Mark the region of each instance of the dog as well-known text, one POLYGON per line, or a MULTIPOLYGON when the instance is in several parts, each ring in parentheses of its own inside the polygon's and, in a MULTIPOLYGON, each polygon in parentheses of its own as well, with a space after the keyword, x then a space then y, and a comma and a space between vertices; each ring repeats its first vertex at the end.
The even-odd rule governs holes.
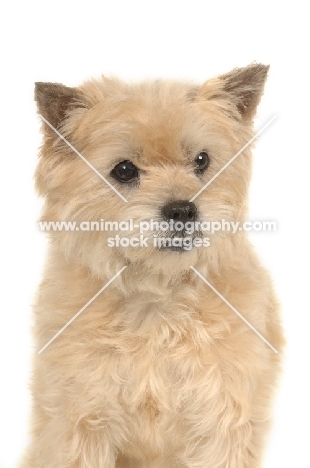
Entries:
POLYGON ((244 230, 204 233, 199 222, 224 220, 246 221, 254 130, 253 122, 263 91, 269 66, 253 63, 197 85, 189 82, 159 80, 128 84, 114 78, 91 80, 76 88, 53 83, 36 83, 35 94, 44 137, 35 177, 37 190, 45 200, 41 222, 74 221, 78 227, 84 222, 132 222, 132 229, 118 232, 118 244, 110 231, 73 229, 52 230, 44 275, 34 307, 36 348, 32 384, 33 406, 30 444, 19 466, 27 468, 257 468, 262 466, 263 449, 270 424, 271 403, 279 376, 284 342, 278 304, 269 275, 260 264, 244 230), (151 222, 165 224, 164 230, 144 227, 151 222), (147 242, 133 244, 132 240, 141 238, 141 222, 147 242), (185 223, 196 226, 190 235, 185 223))

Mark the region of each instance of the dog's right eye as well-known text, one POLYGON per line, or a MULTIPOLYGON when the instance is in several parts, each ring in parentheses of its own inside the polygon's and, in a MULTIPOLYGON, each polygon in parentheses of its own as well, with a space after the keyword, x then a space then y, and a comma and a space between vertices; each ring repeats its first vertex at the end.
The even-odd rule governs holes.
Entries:
POLYGON ((111 174, 114 178, 123 183, 129 183, 134 181, 138 178, 139 174, 139 171, 137 167, 130 161, 123 161, 115 166, 111 172, 111 174))

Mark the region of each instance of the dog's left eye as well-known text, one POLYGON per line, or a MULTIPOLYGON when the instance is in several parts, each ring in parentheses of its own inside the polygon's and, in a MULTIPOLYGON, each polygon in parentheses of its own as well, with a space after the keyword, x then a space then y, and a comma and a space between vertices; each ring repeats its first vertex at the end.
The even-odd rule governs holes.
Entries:
POLYGON ((127 183, 132 182, 137 179, 139 175, 139 171, 137 167, 130 161, 123 161, 115 166, 111 172, 111 174, 114 178, 123 183, 127 183))
POLYGON ((196 166, 195 171, 199 174, 203 173, 208 167, 210 163, 210 159, 208 154, 206 153, 208 152, 200 152, 197 156, 195 160, 196 166))

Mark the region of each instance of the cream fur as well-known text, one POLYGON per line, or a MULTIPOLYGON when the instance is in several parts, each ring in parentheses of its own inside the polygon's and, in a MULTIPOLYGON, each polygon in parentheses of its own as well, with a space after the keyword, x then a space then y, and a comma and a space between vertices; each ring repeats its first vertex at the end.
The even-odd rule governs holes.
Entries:
MULTIPOLYGON (((33 399, 32 440, 20 466, 25 468, 261 468, 263 447, 270 420, 270 407, 278 375, 283 339, 277 304, 268 274, 260 264, 243 232, 211 236, 211 247, 182 253, 145 248, 107 248, 105 232, 53 232, 43 279, 34 308, 36 349, 32 387, 33 399), (246 326, 190 268, 191 264, 209 280, 279 352, 278 356, 246 326), (126 270, 41 354, 36 353, 125 264, 126 270)), ((117 162, 129 159, 142 170, 139 186, 123 186, 110 179, 127 199, 126 204, 44 124, 45 137, 36 176, 38 191, 46 199, 43 220, 139 220, 159 219, 159 207, 173 199, 189 200, 253 135, 252 122, 263 88, 268 67, 252 65, 197 86, 187 83, 158 81, 129 85, 114 79, 91 81, 74 90, 59 86, 56 95, 42 85, 38 85, 36 96, 39 109, 106 178, 117 162), (206 148, 211 158, 210 166, 201 179, 193 173, 193 157, 206 148)), ((224 219, 244 220, 251 166, 251 153, 248 147, 195 201, 202 218, 212 220, 224 219)))

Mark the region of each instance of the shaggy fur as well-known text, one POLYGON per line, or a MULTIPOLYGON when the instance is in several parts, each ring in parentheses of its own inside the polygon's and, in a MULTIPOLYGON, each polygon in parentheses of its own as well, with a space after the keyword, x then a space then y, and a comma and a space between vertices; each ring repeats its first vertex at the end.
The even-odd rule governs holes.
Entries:
MULTIPOLYGON (((48 348, 34 358, 32 440, 20 466, 29 468, 261 468, 263 446, 270 419, 270 406, 278 374, 283 339, 277 304, 268 274, 259 263, 244 232, 210 235, 211 246, 181 253, 153 248, 108 248, 106 232, 62 232, 50 232, 51 241, 43 279, 35 306, 35 343, 38 352, 125 264, 126 269, 48 348), (280 352, 276 355, 190 268, 191 264, 280 352)), ((101 78, 74 89, 57 84, 41 83, 36 84, 36 99, 40 113, 127 198, 127 204, 114 192, 43 122, 44 141, 36 174, 37 191, 45 198, 43 220, 106 220, 112 221, 161 219, 160 208, 170 200, 189 200, 253 136, 253 121, 269 67, 254 64, 208 81, 201 86, 181 82, 157 81, 128 85, 116 79, 101 78), (140 178, 137 184, 121 184, 109 175, 115 164, 130 159, 140 170, 140 178), (201 151, 208 151, 211 163, 203 176, 196 175, 194 160, 201 151)), ((195 199, 200 218, 206 220, 245 220, 252 151, 248 148, 195 199)))

